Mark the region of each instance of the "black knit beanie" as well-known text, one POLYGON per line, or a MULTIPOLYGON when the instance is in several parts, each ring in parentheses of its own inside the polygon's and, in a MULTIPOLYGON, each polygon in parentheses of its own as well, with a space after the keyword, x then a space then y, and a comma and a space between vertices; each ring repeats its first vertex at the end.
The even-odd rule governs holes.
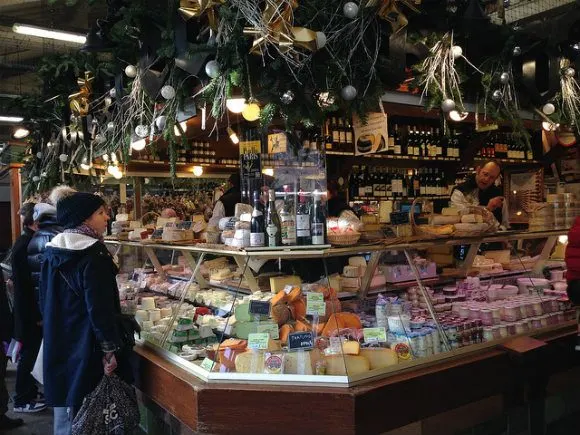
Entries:
POLYGON ((66 229, 70 229, 78 227, 96 211, 105 204, 104 200, 100 197, 91 193, 81 192, 76 192, 63 198, 58 202, 57 211, 57 220, 60 225, 66 229))

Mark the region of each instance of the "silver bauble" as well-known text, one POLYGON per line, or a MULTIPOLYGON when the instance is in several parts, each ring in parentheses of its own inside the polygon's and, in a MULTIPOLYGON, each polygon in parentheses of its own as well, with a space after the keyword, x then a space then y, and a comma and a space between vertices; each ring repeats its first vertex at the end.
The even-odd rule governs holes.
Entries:
POLYGON ((509 81, 510 77, 508 72, 502 72, 500 76, 500 82, 503 84, 507 84, 509 81))
POLYGON ((37 152, 36 157, 39 159, 43 158, 42 157, 42 153, 41 152, 37 152))
POLYGON ((116 90, 115 88, 111 88, 109 91, 109 95, 111 98, 115 98, 116 96, 116 90))
POLYGON ((111 131, 114 130, 115 126, 115 123, 113 122, 109 122, 107 125, 107 131, 111 131))
POLYGON ((546 115, 550 115, 554 113, 555 112, 555 108, 554 104, 550 103, 546 103, 542 108, 542 112, 546 115))
POLYGON ((521 47, 517 46, 515 46, 512 52, 513 56, 520 56, 522 52, 521 49, 521 47))
POLYGON ((216 60, 211 60, 205 64, 205 71, 208 77, 214 79, 219 76, 219 66, 216 60))
POLYGON ((161 96, 167 100, 173 99, 175 96, 175 89, 170 85, 166 85, 161 88, 161 96))
POLYGON ((292 103, 292 100, 293 102, 295 96, 293 91, 291 90, 287 90, 287 91, 283 93, 280 99, 282 103, 287 105, 292 103))
POLYGON ((149 133, 149 127, 145 125, 140 124, 135 127, 135 133, 138 137, 143 138, 147 137, 149 133))
POLYGON ((96 144, 100 144, 104 143, 106 139, 105 138, 102 134, 99 133, 95 135, 94 141, 96 144))
POLYGON ((501 100, 502 96, 502 92, 500 90, 496 89, 497 90, 494 90, 492 94, 492 98, 494 101, 498 101, 501 100))
POLYGON ((38 176, 33 176, 32 179, 33 182, 36 182, 40 181, 40 177, 38 176))
POLYGON ((348 2, 344 4, 343 9, 343 13, 346 18, 353 19, 357 16, 359 11, 359 7, 356 3, 352 2, 348 2))
POLYGON ((355 99, 357 95, 357 90, 354 86, 350 85, 346 85, 348 86, 343 87, 341 91, 341 95, 343 99, 347 101, 351 101, 355 99))
POLYGON ((68 155, 63 153, 59 155, 59 160, 64 163, 65 162, 68 160, 68 155))
POLYGON ((451 47, 451 52, 452 54, 454 59, 456 59, 460 58, 463 54, 462 48, 460 46, 456 45, 451 47))
POLYGON ((576 76, 575 75, 575 70, 571 67, 567 67, 564 72, 565 76, 570 77, 576 76))
POLYGON ((155 119, 155 124, 158 130, 162 131, 165 127, 167 118, 163 115, 159 116, 155 119))
POLYGON ((325 34, 325 33, 319 31, 317 32, 316 33, 316 41, 317 49, 323 49, 327 42, 327 38, 325 34))
POLYGON ((125 69, 125 74, 130 78, 135 78, 137 74, 137 68, 133 65, 127 65, 125 69))
POLYGON ((442 101, 441 105, 441 109, 445 112, 447 113, 455 109, 456 105, 454 101, 451 99, 446 99, 442 101))

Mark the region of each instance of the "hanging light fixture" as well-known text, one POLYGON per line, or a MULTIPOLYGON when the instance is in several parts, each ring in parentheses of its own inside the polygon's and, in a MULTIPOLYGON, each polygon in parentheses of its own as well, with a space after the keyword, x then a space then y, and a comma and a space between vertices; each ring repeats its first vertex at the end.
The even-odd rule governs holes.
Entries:
POLYGON ((256 102, 255 100, 250 100, 249 105, 248 103, 242 112, 242 117, 248 121, 256 121, 260 116, 260 111, 261 113, 260 107, 256 102))
POLYGON ((89 163, 87 156, 84 156, 81 162, 80 166, 82 169, 87 171, 91 169, 92 165, 93 164, 89 163))
POLYGON ((86 36, 79 34, 63 31, 55 30, 28 25, 16 23, 12 25, 12 30, 16 33, 48 39, 52 39, 65 41, 74 43, 83 44, 86 42, 86 36))
POLYGON ((143 138, 133 138, 137 140, 135 140, 132 142, 131 143, 131 148, 136 151, 142 151, 146 146, 146 140, 143 138))
POLYGON ((237 137, 237 133, 230 127, 227 127, 227 132, 232 143, 236 145, 239 144, 240 141, 238 135, 237 137))
POLYGON ((19 126, 13 131, 12 136, 15 139, 23 139, 30 135, 30 130, 27 128, 23 126, 19 126))
POLYGON ((231 97, 233 98, 228 98, 226 101, 226 106, 230 112, 237 114, 242 113, 245 109, 247 105, 246 100, 244 97, 231 97))
POLYGON ((123 173, 116 165, 115 170, 112 175, 113 175, 114 178, 118 180, 122 178, 123 177, 123 173))
POLYGON ((460 122, 466 119, 468 115, 468 112, 460 112, 456 110, 453 110, 449 112, 449 117, 452 121, 459 122, 460 122))
POLYGON ((203 173, 203 167, 199 166, 194 166, 192 170, 193 174, 198 177, 202 175, 203 173))
POLYGON ((175 136, 181 136, 182 132, 184 134, 187 130, 187 121, 181 121, 183 122, 174 125, 174 132, 175 136))

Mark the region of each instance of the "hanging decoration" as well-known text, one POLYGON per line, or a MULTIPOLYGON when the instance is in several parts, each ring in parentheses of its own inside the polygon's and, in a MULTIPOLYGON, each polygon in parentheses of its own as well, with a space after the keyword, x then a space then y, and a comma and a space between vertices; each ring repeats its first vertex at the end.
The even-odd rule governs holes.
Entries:
POLYGON ((561 62, 561 89, 560 108, 562 113, 562 117, 580 134, 580 86, 575 76, 576 72, 570 65, 570 60, 563 58, 561 62))
POLYGON ((92 83, 94 80, 93 74, 89 72, 85 72, 84 78, 78 78, 77 83, 80 89, 79 92, 72 94, 68 96, 70 108, 73 113, 78 116, 86 116, 89 111, 89 99, 91 95, 92 89, 92 83))
POLYGON ((180 0, 180 4, 178 11, 182 17, 186 20, 196 17, 200 17, 204 15, 208 18, 209 25, 212 30, 217 31, 218 27, 218 17, 216 7, 225 3, 225 0, 180 0))

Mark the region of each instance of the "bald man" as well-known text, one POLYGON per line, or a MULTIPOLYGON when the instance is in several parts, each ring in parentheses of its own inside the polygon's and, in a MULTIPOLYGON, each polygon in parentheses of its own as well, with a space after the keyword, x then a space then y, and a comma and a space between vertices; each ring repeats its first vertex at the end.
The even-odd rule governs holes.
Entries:
POLYGON ((176 211, 170 208, 166 208, 161 212, 160 216, 163 218, 171 218, 178 217, 176 211))
POLYGON ((508 229, 509 225, 507 205, 502 194, 502 189, 495 184, 501 172, 501 167, 499 163, 491 159, 478 167, 475 174, 470 176, 464 183, 460 184, 453 189, 451 197, 451 201, 452 205, 460 209, 468 206, 484 206, 492 213, 503 228, 508 229))

